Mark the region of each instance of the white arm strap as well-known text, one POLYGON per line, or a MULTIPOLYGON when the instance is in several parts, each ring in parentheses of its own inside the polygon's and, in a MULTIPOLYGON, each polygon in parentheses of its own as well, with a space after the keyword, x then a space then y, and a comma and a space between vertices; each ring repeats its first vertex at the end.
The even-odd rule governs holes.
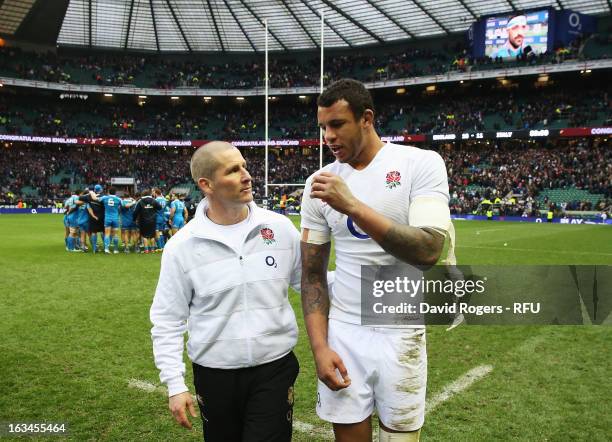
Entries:
POLYGON ((448 237, 449 239, 449 245, 447 257, 443 262, 447 265, 456 265, 456 259, 454 251, 455 247, 455 231, 450 216, 450 211, 447 203, 437 198, 424 196, 415 198, 411 203, 409 209, 409 225, 413 227, 429 227, 448 237))
POLYGON ((302 230, 302 241, 311 244, 320 245, 325 244, 331 241, 330 231, 321 231, 304 228, 302 230))

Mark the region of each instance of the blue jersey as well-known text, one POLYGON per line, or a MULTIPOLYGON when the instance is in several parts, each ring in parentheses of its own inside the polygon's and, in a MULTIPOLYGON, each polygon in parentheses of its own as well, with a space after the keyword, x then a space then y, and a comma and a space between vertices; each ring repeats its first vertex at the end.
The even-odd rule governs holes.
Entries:
POLYGON ((64 221, 66 224, 66 218, 68 214, 70 197, 63 201, 64 217, 64 221))
POLYGON ((163 212, 164 218, 164 222, 168 222, 170 217, 170 208, 171 204, 166 204, 166 205, 163 212))
POLYGON ((77 216, 78 216, 76 208, 77 208, 76 202, 77 202, 79 198, 78 195, 72 195, 72 196, 68 198, 65 202, 65 206, 67 210, 67 212, 70 211, 70 212, 67 216, 68 220, 73 222, 76 224, 77 220, 77 216))
POLYGON ((506 58, 511 57, 515 57, 523 54, 523 48, 521 47, 517 49, 510 48, 510 47, 505 46, 501 48, 497 51, 497 52, 493 54, 493 58, 498 57, 506 58))
POLYGON ((174 213, 173 220, 171 221, 175 222, 179 220, 184 220, 184 212, 185 206, 183 202, 179 200, 173 200, 171 204, 171 209, 172 207, 175 211, 174 213))
POLYGON ((87 208, 90 206, 87 204, 83 204, 79 206, 78 205, 77 216, 77 222, 79 225, 83 225, 88 223, 89 219, 89 214, 87 208))
POLYGON ((157 224, 163 224, 165 220, 164 219, 164 212, 167 205, 167 201, 166 200, 163 196, 159 196, 154 199, 160 204, 161 208, 157 213, 157 218, 156 220, 157 224))
POLYGON ((132 198, 125 198, 122 200, 121 211, 121 224, 125 227, 129 227, 133 225, 133 215, 136 201, 132 198))
POLYGON ((119 213, 122 203, 120 198, 114 195, 104 195, 100 200, 103 204, 105 208, 105 220, 114 220, 119 221, 119 213))

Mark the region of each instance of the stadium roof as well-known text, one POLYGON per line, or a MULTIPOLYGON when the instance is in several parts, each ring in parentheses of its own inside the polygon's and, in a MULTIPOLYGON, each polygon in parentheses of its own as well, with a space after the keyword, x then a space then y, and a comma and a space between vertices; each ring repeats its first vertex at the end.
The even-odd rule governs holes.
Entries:
MULTIPOLYGON (((320 11, 324 11, 326 22, 325 35, 325 48, 346 48, 433 36, 438 36, 465 31, 476 18, 486 15, 549 6, 559 9, 569 9, 589 14, 610 14, 610 0, 406 0, 70 0, 57 39, 57 45, 160 51, 264 51, 264 19, 269 20, 269 50, 293 50, 318 48, 320 43, 320 11)), ((19 17, 37 0, 0 0, 0 22, 5 22, 8 28, 17 29, 19 17), (11 22, 4 20, 12 9, 11 22)))

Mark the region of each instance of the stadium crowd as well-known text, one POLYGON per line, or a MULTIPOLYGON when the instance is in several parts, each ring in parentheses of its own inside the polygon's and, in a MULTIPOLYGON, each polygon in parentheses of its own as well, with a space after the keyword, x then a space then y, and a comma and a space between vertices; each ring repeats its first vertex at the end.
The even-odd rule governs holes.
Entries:
MULTIPOLYGON (((95 105, 85 100, 64 100, 59 104, 41 97, 31 97, 26 101, 16 97, 0 96, 0 133, 14 134, 145 139, 176 139, 181 140, 202 139, 245 140, 263 139, 265 125, 263 113, 256 98, 240 106, 233 105, 233 112, 226 112, 229 103, 221 101, 213 103, 181 103, 170 106, 153 102, 142 105, 114 102, 100 102, 95 105)), ((377 111, 377 126, 383 135, 446 133, 451 132, 512 130, 550 127, 555 124, 572 127, 612 123, 612 109, 608 87, 603 90, 589 89, 576 93, 556 88, 534 94, 529 91, 482 91, 467 98, 452 93, 429 97, 402 96, 382 97, 376 101, 382 103, 377 111)), ((314 101, 285 98, 270 105, 270 137, 295 139, 319 138, 314 118, 314 101)))
MULTIPOLYGON (((115 54, 101 53, 84 55, 77 52, 69 52, 59 55, 52 52, 45 53, 24 51, 17 47, 0 48, 0 74, 23 79, 78 84, 93 84, 109 86, 130 86, 163 88, 249 89, 263 86, 265 73, 262 61, 247 57, 240 61, 219 62, 206 55, 172 56, 140 55, 136 57, 115 54)), ((475 58, 470 55, 462 42, 450 40, 431 49, 424 46, 399 46, 382 51, 353 51, 349 56, 340 51, 331 51, 326 58, 325 71, 326 82, 348 76, 364 81, 380 81, 446 73, 455 70, 466 71, 478 69, 539 64, 560 63, 568 59, 580 59, 591 58, 588 51, 584 51, 584 40, 578 39, 571 45, 545 54, 526 56, 511 60, 493 59, 489 57, 475 58)), ((288 57, 272 57, 269 68, 270 76, 270 87, 279 88, 314 86, 319 85, 320 71, 318 53, 308 53, 299 59, 288 57)), ((602 44, 608 44, 607 40, 602 40, 602 44)))
POLYGON ((593 194, 598 194, 602 196, 595 204, 591 201, 566 200, 553 208, 559 212, 568 210, 587 211, 603 211, 609 208, 612 197, 612 152, 608 146, 587 146, 583 143, 561 147, 537 148, 526 146, 506 148, 440 151, 447 165, 451 198, 451 212, 458 214, 481 213, 483 200, 495 201, 499 198, 501 214, 520 216, 534 216, 538 210, 548 209, 551 204, 547 197, 538 200, 538 196, 543 190, 576 188, 585 190, 593 194))
MULTIPOLYGON (((575 200, 564 201, 556 210, 604 210, 609 208, 612 198, 612 151, 606 144, 587 146, 584 142, 564 145, 551 143, 546 147, 535 147, 529 143, 509 146, 480 146, 456 148, 444 148, 440 150, 448 169, 452 213, 463 214, 476 212, 481 214, 483 200, 489 199, 493 202, 499 197, 501 214, 527 216, 549 207, 548 199, 538 197, 544 191, 552 189, 582 189, 596 196, 597 201, 575 200)), ((95 183, 106 184, 114 177, 133 177, 139 189, 159 186, 168 191, 174 188, 192 188, 189 178, 189 159, 192 152, 191 148, 172 149, 158 148, 123 149, 115 148, 16 145, 4 149, 0 161, 0 204, 15 205, 21 200, 35 206, 51 206, 65 197, 71 190, 95 183)), ((269 182, 273 184, 303 183, 308 176, 319 168, 318 149, 302 148, 270 149, 269 162, 269 182)), ((242 150, 253 178, 255 199, 261 201, 264 197, 264 149, 247 147, 242 150)), ((294 193, 300 186, 272 187, 269 196, 294 193)), ((326 149, 324 164, 333 161, 326 149)), ((192 196, 197 197, 195 189, 192 196)))

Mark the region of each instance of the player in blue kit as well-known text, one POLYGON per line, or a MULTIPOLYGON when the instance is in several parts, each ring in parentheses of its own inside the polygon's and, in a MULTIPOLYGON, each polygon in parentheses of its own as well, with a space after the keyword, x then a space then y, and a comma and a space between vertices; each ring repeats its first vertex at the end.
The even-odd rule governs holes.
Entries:
MULTIPOLYGON (((80 239, 81 249, 85 252, 89 249, 86 247, 89 228, 89 219, 88 204, 80 200, 76 202, 78 207, 77 212, 77 225, 80 232, 80 239)), ((89 190, 85 190, 80 196, 89 195, 89 190)))
POLYGON ((133 215, 137 201, 127 194, 123 197, 120 211, 121 219, 121 235, 125 253, 129 253, 130 244, 134 244, 135 248, 138 239, 137 236, 137 227, 134 222, 133 215))
POLYGON ((166 231, 166 219, 164 215, 165 211, 166 211, 167 201, 159 188, 153 188, 153 196, 156 201, 160 204, 161 208, 157 213, 156 224, 156 241, 157 251, 162 251, 165 245, 164 229, 166 231))
POLYGON ((65 228, 65 245, 66 251, 69 251, 68 242, 69 242, 70 230, 68 222, 68 210, 69 212, 68 204, 70 197, 70 196, 64 200, 62 204, 64 211, 63 223, 65 228))
POLYGON ((116 191, 112 186, 108 191, 109 195, 105 195, 99 199, 103 204, 105 208, 105 215, 104 220, 105 234, 104 241, 105 253, 110 254, 110 248, 111 236, 114 246, 114 253, 117 254, 119 246, 119 239, 117 234, 120 224, 120 211, 122 204, 121 199, 115 195, 116 191))
POLYGON ((164 232, 163 230, 165 241, 167 242, 170 237, 172 236, 172 232, 170 228, 170 211, 171 211, 170 207, 171 199, 170 195, 165 195, 166 201, 166 205, 164 209, 164 232))
POLYGON ((519 15, 511 18, 506 24, 507 40, 505 44, 493 54, 493 58, 502 57, 502 58, 515 57, 522 55, 524 52, 524 47, 525 35, 529 28, 527 24, 527 17, 524 15, 519 15))
POLYGON ((184 202, 179 199, 179 195, 175 194, 173 197, 173 200, 170 206, 171 207, 170 214, 170 223, 173 236, 177 231, 183 227, 188 216, 188 213, 184 202))
POLYGON ((72 194, 64 203, 66 210, 66 219, 65 224, 69 229, 69 235, 67 239, 67 250, 72 252, 81 250, 76 247, 77 241, 78 217, 77 219, 78 213, 77 212, 78 208, 76 203, 79 197, 75 194, 72 194))

